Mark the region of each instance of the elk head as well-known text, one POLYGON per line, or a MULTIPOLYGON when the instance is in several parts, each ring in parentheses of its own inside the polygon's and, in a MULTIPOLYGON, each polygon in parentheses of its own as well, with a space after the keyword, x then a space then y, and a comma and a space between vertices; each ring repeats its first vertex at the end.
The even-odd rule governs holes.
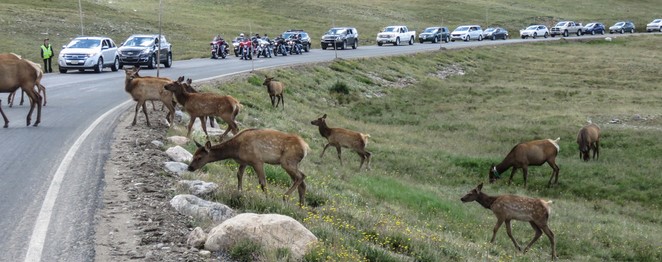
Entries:
POLYGON ((274 78, 272 77, 266 77, 265 75, 265 82, 264 80, 263 85, 267 86, 274 78))
POLYGON ((327 116, 327 114, 324 114, 322 117, 315 120, 311 121, 311 124, 317 126, 321 126, 325 125, 325 120, 327 116))
POLYGON ((197 141, 194 140, 195 145, 196 143, 197 149, 192 158, 192 160, 188 167, 188 171, 194 171, 203 167, 206 163, 210 162, 209 156, 210 154, 211 148, 211 144, 208 140, 204 146, 200 145, 197 141))
POLYGON ((494 183, 496 180, 501 178, 500 175, 497 170, 495 165, 493 164, 492 164, 489 170, 489 181, 490 183, 494 183))
POLYGON ((471 202, 476 200, 480 194, 483 184, 481 183, 475 188, 471 190, 465 195, 461 198, 461 201, 466 203, 467 202, 471 202))

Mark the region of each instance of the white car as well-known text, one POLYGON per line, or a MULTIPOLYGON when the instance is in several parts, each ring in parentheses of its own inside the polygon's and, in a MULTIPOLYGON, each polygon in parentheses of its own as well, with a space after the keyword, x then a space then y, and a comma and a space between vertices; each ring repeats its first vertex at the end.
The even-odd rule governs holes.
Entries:
POLYGON ((542 37, 547 38, 549 36, 549 32, 548 28, 544 25, 531 25, 526 28, 522 30, 520 30, 520 35, 522 39, 525 39, 529 37, 535 38, 539 36, 544 36, 542 37))
POLYGON ((662 19, 656 19, 651 22, 652 23, 647 24, 646 29, 647 32, 657 31, 662 32, 662 19))
POLYGON ((63 47, 58 57, 59 73, 65 73, 69 70, 76 70, 83 71, 87 69, 92 69, 97 73, 102 71, 106 67, 110 67, 112 71, 119 71, 119 58, 117 52, 118 48, 112 39, 105 37, 79 37, 74 39, 67 45, 63 47))
POLYGON ((455 29, 451 34, 451 41, 453 42, 456 40, 469 41, 473 39, 480 41, 484 40, 483 39, 483 32, 480 26, 478 25, 463 25, 465 26, 460 26, 455 29))

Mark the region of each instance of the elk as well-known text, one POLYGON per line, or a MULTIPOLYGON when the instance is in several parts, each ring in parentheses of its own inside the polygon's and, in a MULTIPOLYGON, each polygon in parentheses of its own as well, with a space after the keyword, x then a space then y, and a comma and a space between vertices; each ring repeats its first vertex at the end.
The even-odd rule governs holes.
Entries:
POLYGON ((463 203, 475 201, 482 205, 485 208, 492 210, 497 219, 497 222, 493 229, 493 234, 490 242, 494 243, 497 232, 501 225, 505 222, 508 235, 517 249, 522 252, 522 249, 512 235, 511 224, 511 220, 528 221, 535 231, 535 236, 523 251, 525 254, 529 249, 539 238, 544 231, 551 243, 552 253, 552 259, 557 259, 555 237, 548 225, 548 221, 551 211, 549 204, 553 202, 540 199, 514 195, 508 195, 490 196, 482 192, 482 183, 470 191, 460 199, 463 203))
MULTIPOLYGON (((182 77, 178 78, 178 82, 182 83, 185 91, 189 93, 198 93, 198 91, 192 87, 192 79, 189 78, 188 77, 184 83, 184 76, 180 76, 182 77)), ((211 127, 215 127, 214 121, 213 117, 209 117, 209 124, 211 127)), ((206 121, 204 120, 208 117, 204 117, 202 119, 201 117, 201 122, 203 125, 206 121)))
POLYGON ((269 129, 247 129, 228 140, 216 145, 212 146, 208 140, 204 147, 196 142, 197 149, 188 168, 189 171, 194 171, 211 162, 232 159, 239 164, 237 175, 238 181, 238 190, 242 191, 242 180, 243 174, 247 166, 251 166, 257 174, 262 191, 266 194, 266 181, 264 168, 264 164, 279 165, 288 173, 294 183, 285 193, 283 197, 284 202, 290 194, 297 188, 299 196, 299 205, 303 207, 305 200, 306 185, 304 181, 306 176, 299 168, 299 164, 305 157, 309 150, 308 144, 299 136, 269 129))
POLYGON ((267 87, 268 94, 269 94, 272 105, 272 107, 276 107, 277 108, 279 103, 281 103, 283 110, 284 108, 284 101, 283 94, 285 87, 283 83, 278 81, 274 81, 272 77, 266 77, 264 83, 263 81, 263 85, 267 87))
MULTIPOLYGON (((38 76, 41 68, 35 65, 38 65, 25 59, 18 59, 6 56, 0 57, 0 92, 11 93, 20 88, 27 94, 30 99, 31 107, 26 118, 26 122, 28 126, 31 124, 31 115, 37 105, 37 118, 33 126, 37 127, 41 119, 41 103, 42 99, 40 94, 36 92, 34 88, 38 81, 38 76)), ((4 127, 8 127, 8 120, 5 115, 3 117, 5 122, 4 127)))
POLYGON ((579 157, 585 161, 589 161, 590 159, 589 154, 592 149, 593 151, 593 159, 599 158, 599 151, 600 131, 600 127, 593 123, 589 123, 589 124, 581 128, 578 134, 577 139, 577 143, 579 147, 579 157))
POLYGON ((559 167, 555 164, 555 159, 560 149, 558 142, 559 142, 560 138, 555 140, 547 139, 530 141, 521 143, 512 148, 511 150, 502 162, 495 166, 494 164, 490 167, 489 174, 489 181, 492 183, 501 177, 499 176, 512 167, 510 178, 508 184, 510 185, 517 169, 523 169, 524 186, 527 186, 528 165, 539 166, 547 162, 553 170, 552 174, 549 181, 548 187, 551 187, 553 178, 555 185, 558 181, 559 167))
POLYGON ((240 102, 231 96, 225 96, 212 93, 190 93, 186 92, 182 83, 177 81, 172 81, 164 86, 164 89, 172 92, 179 103, 181 103, 185 112, 189 114, 190 118, 188 129, 187 137, 189 137, 192 129, 192 126, 196 118, 200 118, 203 130, 208 137, 208 134, 206 130, 205 117, 210 116, 218 116, 228 124, 228 128, 221 136, 221 140, 231 130, 233 135, 238 133, 238 127, 235 119, 241 108, 240 102))
POLYGON ((173 95, 171 92, 164 89, 164 85, 168 84, 171 80, 167 78, 155 77, 141 77, 137 74, 141 67, 135 67, 131 68, 124 68, 126 77, 125 82, 125 91, 130 94, 133 100, 137 102, 133 121, 131 125, 136 125, 138 110, 142 107, 146 120, 147 126, 151 126, 149 120, 145 104, 146 101, 150 101, 159 100, 168 108, 169 112, 166 117, 170 123, 173 123, 175 109, 174 111, 173 95))
POLYGON ((319 133, 329 141, 325 146, 320 156, 321 159, 329 146, 333 146, 336 148, 338 157, 342 166, 341 147, 349 148, 356 152, 360 156, 361 160, 359 171, 367 159, 367 169, 370 170, 370 165, 371 153, 364 149, 366 148, 370 134, 365 134, 342 128, 332 128, 328 127, 325 121, 327 116, 325 113, 321 118, 311 121, 311 124, 319 127, 319 133))
MULTIPOLYGON (((42 93, 43 101, 43 106, 46 106, 47 101, 46 100, 46 91, 44 86, 40 82, 43 76, 43 72, 40 65, 29 60, 25 59, 25 61, 29 62, 34 67, 39 70, 37 72, 37 77, 36 84, 40 93, 42 93)), ((0 53, 0 58, 5 59, 11 59, 22 60, 21 56, 14 53, 0 53)), ((9 108, 13 106, 14 99, 16 92, 13 92, 8 95, 8 100, 9 108)), ((21 96, 20 105, 23 105, 24 101, 24 92, 21 92, 21 96)))

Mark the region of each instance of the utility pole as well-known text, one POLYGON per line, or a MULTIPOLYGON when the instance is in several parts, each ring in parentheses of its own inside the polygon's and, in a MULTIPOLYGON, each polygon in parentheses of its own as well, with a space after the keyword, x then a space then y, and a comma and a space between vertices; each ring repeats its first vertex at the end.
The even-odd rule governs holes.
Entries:
POLYGON ((85 35, 84 34, 83 20, 82 9, 82 5, 81 0, 78 1, 79 5, 79 12, 80 20, 81 32, 81 36, 85 35))
POLYGON ((162 12, 162 0, 159 0, 159 18, 158 16, 159 24, 159 31, 157 41, 158 41, 157 46, 157 55, 156 59, 157 69, 157 77, 161 76, 160 75, 160 58, 161 44, 162 22, 161 24, 162 12))

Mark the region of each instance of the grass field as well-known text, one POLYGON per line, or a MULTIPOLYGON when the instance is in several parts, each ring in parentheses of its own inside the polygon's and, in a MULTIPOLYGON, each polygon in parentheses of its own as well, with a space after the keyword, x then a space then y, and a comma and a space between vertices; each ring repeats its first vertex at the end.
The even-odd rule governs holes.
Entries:
MULTIPOLYGON (((549 242, 544 235, 526 255, 517 252, 502 227, 494 244, 488 244, 496 218, 477 203, 461 203, 459 197, 482 181, 487 183, 487 171, 491 163, 498 163, 516 143, 529 140, 561 137, 561 148, 557 161, 561 170, 558 185, 547 188, 551 167, 531 167, 528 187, 524 189, 521 172, 515 175, 513 185, 508 186, 505 178, 483 188, 489 194, 518 194, 553 200, 550 227, 556 233, 559 258, 566 261, 658 261, 662 259, 662 201, 659 196, 662 182, 659 175, 662 125, 659 102, 662 97, 655 68, 661 66, 661 51, 654 51, 660 40, 659 35, 637 38, 619 38, 614 41, 564 42, 454 50, 396 57, 358 60, 340 60, 326 64, 258 72, 218 85, 201 85, 203 89, 232 94, 246 106, 239 118, 243 127, 266 127, 299 134, 310 144, 312 151, 302 165, 308 185, 307 209, 295 208, 296 198, 284 204, 279 198, 291 181, 280 167, 267 168, 269 193, 264 198, 254 175, 245 176, 243 195, 236 194, 236 165, 231 161, 208 165, 203 176, 222 185, 223 189, 214 198, 246 212, 287 214, 302 222, 322 241, 306 258, 310 261, 479 261, 536 261, 549 259, 549 242), (372 172, 358 172, 359 157, 350 151, 344 150, 345 167, 340 165, 332 149, 322 159, 318 158, 325 141, 310 122, 325 113, 330 126, 348 128, 371 134, 368 148, 373 154, 372 172), (601 160, 584 162, 579 159, 575 140, 577 132, 588 118, 602 127, 601 160), (287 83, 285 110, 273 110, 261 82, 265 73, 287 83)), ((522 245, 531 239, 533 231, 527 223, 514 222, 514 235, 522 245)), ((264 261, 279 259, 278 254, 261 251, 264 261)), ((183 127, 172 133, 184 134, 183 127)))
MULTIPOLYGON (((659 70, 662 65, 659 35, 611 41, 563 42, 478 48, 374 59, 340 60, 328 63, 258 72, 229 80, 221 85, 202 84, 202 89, 233 95, 245 106, 239 117, 241 128, 264 127, 300 134, 313 149, 302 164, 308 186, 307 208, 298 209, 295 198, 284 204, 279 198, 291 181, 280 167, 267 167, 269 194, 264 197, 253 174, 245 175, 243 195, 236 193, 236 164, 227 161, 205 166, 205 173, 187 175, 220 183, 222 189, 213 198, 243 212, 282 213, 303 222, 321 241, 305 258, 309 261, 536 261, 549 260, 549 241, 543 236, 528 254, 517 253, 502 227, 494 244, 488 243, 496 220, 490 211, 475 203, 461 203, 459 197, 479 183, 487 181, 487 170, 491 163, 498 163, 516 143, 529 140, 561 137, 559 185, 547 189, 551 167, 531 167, 527 189, 523 187, 521 172, 515 175, 513 185, 507 187, 505 179, 484 186, 488 194, 519 194, 553 200, 550 227, 556 234, 559 259, 567 261, 662 261, 662 209, 660 167, 662 121, 659 70), (346 149, 342 167, 331 148, 321 160, 319 154, 326 142, 309 122, 325 113, 330 126, 348 128, 372 135, 367 148, 373 153, 372 172, 358 172, 359 157, 346 149), (575 135, 588 118, 602 126, 601 160, 584 162, 578 157, 575 135), (272 109, 262 83, 265 73, 287 83, 285 111, 272 109)), ((567 8, 577 1, 376 1, 337 1, 333 3, 308 1, 246 1, 242 7, 235 1, 164 1, 164 32, 175 45, 175 59, 206 57, 209 38, 218 33, 232 36, 241 32, 278 33, 291 27, 305 28, 316 39, 333 24, 356 25, 368 45, 378 30, 387 24, 402 23, 420 31, 425 26, 442 23, 452 28, 460 24, 500 24, 513 32, 530 23, 571 19, 580 21, 599 20, 609 25, 619 19, 633 19, 639 29, 661 13, 655 1, 584 1, 581 8, 567 8)), ((15 52, 37 61, 38 46, 46 35, 57 48, 80 33, 77 1, 29 1, 7 0, 0 3, 0 52, 15 52)), ((157 32, 158 1, 111 1, 83 1, 85 34, 107 34, 119 42, 132 33, 157 32)), ((522 245, 534 235, 527 223, 513 222, 513 234, 522 245)), ((288 253, 260 251, 258 256, 265 261, 282 260, 288 253)), ((240 258, 260 248, 248 243, 233 254, 240 258)), ((171 134, 186 134, 180 125, 171 134)))

